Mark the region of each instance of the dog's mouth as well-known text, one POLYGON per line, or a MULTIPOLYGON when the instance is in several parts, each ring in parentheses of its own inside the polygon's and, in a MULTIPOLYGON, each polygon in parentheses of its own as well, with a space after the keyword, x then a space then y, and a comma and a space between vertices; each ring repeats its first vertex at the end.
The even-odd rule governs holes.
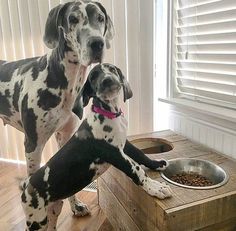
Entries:
POLYGON ((118 97, 121 89, 121 86, 119 85, 112 85, 112 86, 101 89, 100 90, 98 94, 98 97, 104 99, 102 100, 108 101, 113 100, 113 99, 118 97))

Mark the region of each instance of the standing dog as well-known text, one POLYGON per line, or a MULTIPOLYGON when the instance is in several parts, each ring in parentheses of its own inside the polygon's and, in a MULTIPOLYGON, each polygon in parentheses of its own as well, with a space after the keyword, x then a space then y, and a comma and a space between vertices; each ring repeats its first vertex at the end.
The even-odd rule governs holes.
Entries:
MULTIPOLYGON (((112 23, 103 6, 99 2, 85 1, 82 0, 59 5, 51 10, 47 19, 44 37, 44 41, 47 46, 52 49, 48 54, 41 57, 31 58, 13 62, 0 61, 0 116, 5 124, 9 124, 14 127, 23 132, 25 136, 25 153, 27 164, 27 171, 29 175, 33 174, 40 166, 42 151, 46 143, 53 133, 55 133, 57 141, 60 147, 65 144, 78 128, 79 119, 72 111, 76 97, 82 88, 85 81, 85 77, 86 67, 92 63, 102 62, 105 46, 109 49, 109 42, 113 36, 113 28, 112 23)), ((75 196, 70 199, 73 212, 77 215, 85 215, 88 211, 85 205, 79 202, 76 203, 75 196)))
POLYGON ((157 161, 149 159, 139 150, 134 147, 131 148, 137 151, 131 153, 124 150, 126 139, 127 122, 119 106, 119 97, 122 86, 124 94, 124 101, 133 96, 129 86, 120 70, 111 64, 101 64, 94 67, 90 73, 81 95, 81 101, 76 105, 80 116, 82 116, 82 103, 86 105, 91 97, 93 97, 93 104, 90 112, 84 120, 78 130, 66 144, 42 167, 26 180, 23 187, 22 199, 22 203, 26 216, 27 230, 55 230, 58 216, 59 215, 63 204, 62 199, 67 198, 82 189, 92 181, 102 174, 108 168, 110 164, 119 169, 132 179, 136 184, 141 186, 148 194, 155 196, 161 199, 171 196, 170 188, 166 184, 155 181, 149 178, 141 167, 137 162, 149 162, 148 167, 152 166, 155 169, 164 169, 167 164, 164 160, 157 161))

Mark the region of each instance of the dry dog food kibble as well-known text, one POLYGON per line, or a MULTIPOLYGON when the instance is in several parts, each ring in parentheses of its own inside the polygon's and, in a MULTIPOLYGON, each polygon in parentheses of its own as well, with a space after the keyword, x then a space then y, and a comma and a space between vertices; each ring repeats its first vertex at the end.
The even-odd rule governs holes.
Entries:
POLYGON ((201 187, 205 186, 209 186, 213 185, 213 182, 212 182, 208 179, 207 178, 196 173, 191 172, 187 173, 185 172, 181 172, 183 173, 176 174, 169 178, 171 179, 171 180, 184 185, 193 186, 197 186, 201 187))

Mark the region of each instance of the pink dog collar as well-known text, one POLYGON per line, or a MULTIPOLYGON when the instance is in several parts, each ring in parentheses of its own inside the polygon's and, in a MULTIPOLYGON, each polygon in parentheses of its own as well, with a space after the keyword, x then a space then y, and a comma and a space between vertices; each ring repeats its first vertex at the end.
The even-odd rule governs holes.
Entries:
POLYGON ((108 111, 105 110, 95 106, 96 105, 92 105, 92 111, 99 114, 103 115, 103 116, 108 118, 110 119, 114 119, 118 117, 124 113, 120 110, 118 113, 115 113, 108 111))

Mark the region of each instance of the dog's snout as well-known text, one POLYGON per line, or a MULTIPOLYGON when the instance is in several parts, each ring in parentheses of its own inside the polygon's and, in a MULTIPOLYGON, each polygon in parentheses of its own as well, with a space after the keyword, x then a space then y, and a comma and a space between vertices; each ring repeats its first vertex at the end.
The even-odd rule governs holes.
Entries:
POLYGON ((103 50, 104 44, 103 40, 99 39, 95 39, 97 40, 93 40, 90 44, 91 49, 95 52, 101 52, 103 50))
POLYGON ((109 86, 113 84, 113 80, 110 78, 105 78, 102 82, 103 87, 105 87, 109 86))

